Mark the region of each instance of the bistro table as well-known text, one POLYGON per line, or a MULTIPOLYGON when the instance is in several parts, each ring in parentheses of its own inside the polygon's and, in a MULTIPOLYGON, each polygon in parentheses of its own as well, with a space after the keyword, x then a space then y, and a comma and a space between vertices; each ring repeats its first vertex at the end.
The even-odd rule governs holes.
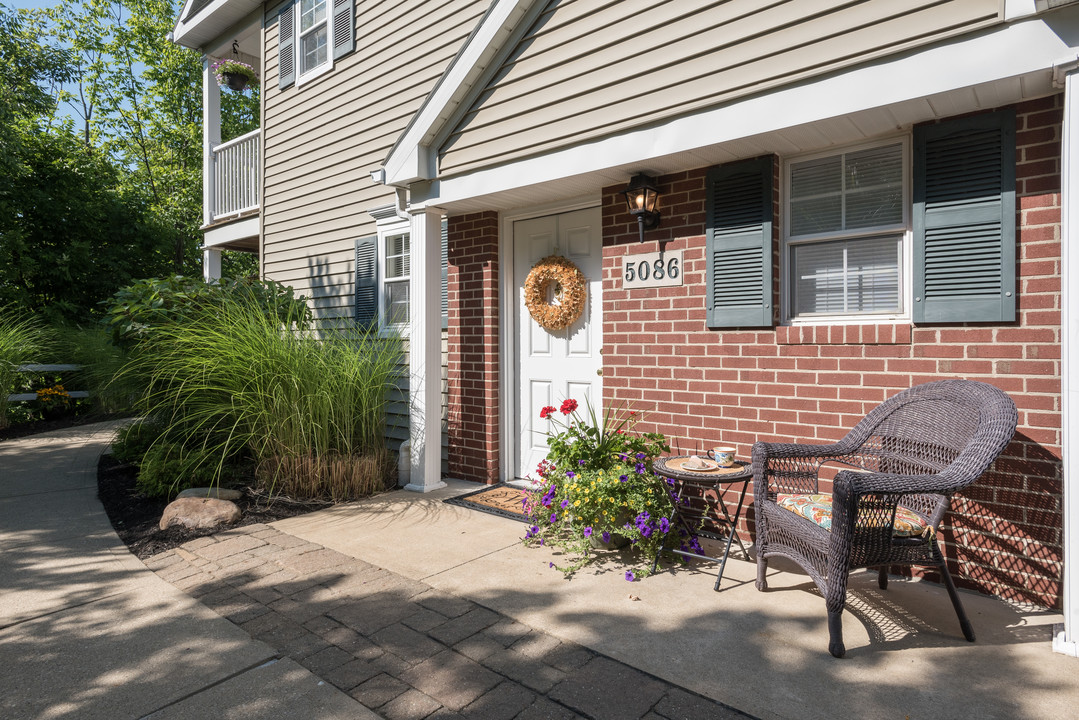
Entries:
POLYGON ((719 467, 712 461, 707 461, 713 468, 708 470, 689 470, 682 466, 694 456, 676 456, 655 459, 652 468, 657 475, 676 481, 677 491, 674 514, 668 521, 691 534, 726 543, 722 557, 713 557, 682 549, 662 548, 654 560, 653 571, 664 549, 684 557, 704 559, 721 565, 713 590, 718 591, 733 541, 737 541, 744 557, 748 560, 749 556, 736 531, 752 472, 749 463, 737 461, 734 467, 727 468, 719 467), (722 499, 724 494, 735 484, 741 484, 737 507, 732 517, 722 499), (683 502, 688 490, 694 496, 683 502))

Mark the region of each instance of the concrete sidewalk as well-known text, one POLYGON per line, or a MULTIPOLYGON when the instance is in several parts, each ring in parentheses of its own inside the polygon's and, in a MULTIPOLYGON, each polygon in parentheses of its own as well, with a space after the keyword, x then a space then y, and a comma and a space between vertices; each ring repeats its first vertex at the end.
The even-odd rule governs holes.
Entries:
POLYGON ((0 717, 9 718, 203 718, 322 717, 449 718, 696 718, 761 717, 1068 718, 1079 703, 1078 660, 1051 653, 1053 613, 1021 610, 977 594, 963 593, 979 642, 964 642, 944 591, 933 584, 896 580, 882 593, 871 573, 853 577, 845 619, 846 658, 828 656, 823 601, 803 574, 773 568, 768 594, 753 589, 754 565, 732 559, 720 593, 712 592, 712 565, 669 570, 632 585, 624 581, 623 557, 613 552, 604 563, 567 581, 548 567, 550 550, 523 548, 521 523, 442 503, 443 498, 477 487, 459 482, 428 496, 400 491, 275 523, 233 529, 154 557, 144 566, 120 545, 94 496, 94 466, 110 430, 101 426, 0 444, 0 573, 0 661, 0 717))
POLYGON ((213 718, 378 718, 356 701, 212 611, 148 570, 117 538, 96 496, 96 461, 111 439, 116 425, 107 423, 0 442, 0 667, 0 716, 8 720, 36 719, 213 718))

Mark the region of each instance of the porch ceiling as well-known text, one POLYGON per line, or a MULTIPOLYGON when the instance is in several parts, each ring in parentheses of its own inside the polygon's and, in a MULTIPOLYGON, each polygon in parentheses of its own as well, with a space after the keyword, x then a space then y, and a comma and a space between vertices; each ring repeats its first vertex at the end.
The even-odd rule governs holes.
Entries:
POLYGON ((1054 93, 1051 69, 1028 73, 896 103, 832 117, 679 152, 664 154, 659 146, 641 148, 640 156, 648 159, 555 178, 532 184, 520 185, 501 191, 473 194, 475 189, 490 185, 491 173, 505 172, 515 179, 528 174, 529 168, 541 162, 547 170, 574 153, 590 153, 593 149, 588 145, 558 152, 546 157, 518 162, 513 165, 432 183, 431 202, 453 214, 491 210, 502 211, 594 195, 603 187, 627 183, 632 175, 641 172, 656 176, 669 174, 770 153, 790 156, 909 130, 914 124, 967 113, 983 111, 1054 93))

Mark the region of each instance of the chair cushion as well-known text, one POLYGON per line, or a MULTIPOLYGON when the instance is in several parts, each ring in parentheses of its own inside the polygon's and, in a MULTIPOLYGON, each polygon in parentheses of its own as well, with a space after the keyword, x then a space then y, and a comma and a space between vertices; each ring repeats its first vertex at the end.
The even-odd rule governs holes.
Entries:
MULTIPOLYGON (((832 496, 823 494, 797 495, 778 494, 777 499, 778 505, 813 522, 826 530, 831 531, 832 511, 832 496)), ((894 536, 899 537, 925 536, 932 533, 933 529, 925 520, 909 509, 898 506, 894 526, 894 536)), ((860 518, 861 522, 865 522, 866 518, 860 518)))

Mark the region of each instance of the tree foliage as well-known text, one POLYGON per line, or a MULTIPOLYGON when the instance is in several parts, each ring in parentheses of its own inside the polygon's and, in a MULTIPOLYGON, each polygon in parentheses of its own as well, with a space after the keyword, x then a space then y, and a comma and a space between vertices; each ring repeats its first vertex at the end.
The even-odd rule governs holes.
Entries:
MULTIPOLYGON (((0 186, 0 301, 45 311, 53 317, 79 321, 98 313, 97 303, 136 278, 173 273, 200 274, 202 206, 202 59, 198 53, 175 45, 166 39, 183 4, 178 0, 76 0, 41 11, 11 11, 0 4, 0 172, 8 180, 0 186), (58 113, 57 106, 70 107, 72 115, 58 113)), ((238 135, 258 126, 258 91, 222 96, 223 132, 238 135)), ((225 263, 225 271, 251 275, 258 265, 247 259, 225 263)))

